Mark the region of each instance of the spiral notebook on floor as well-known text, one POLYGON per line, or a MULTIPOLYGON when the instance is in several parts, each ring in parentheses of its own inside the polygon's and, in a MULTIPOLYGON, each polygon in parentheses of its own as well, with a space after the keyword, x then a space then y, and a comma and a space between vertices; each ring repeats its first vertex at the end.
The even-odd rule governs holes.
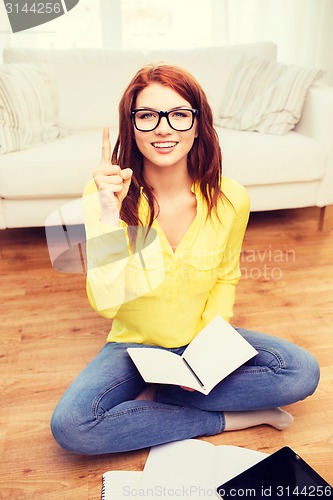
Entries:
POLYGON ((209 442, 197 439, 190 439, 153 447, 150 451, 143 471, 108 471, 103 474, 102 483, 102 500, 119 500, 137 498, 149 498, 149 500, 171 498, 189 498, 193 500, 202 500, 204 491, 205 498, 216 497, 216 488, 222 481, 226 481, 267 457, 268 454, 240 447, 225 445, 215 446, 209 442))
POLYGON ((139 490, 141 478, 144 471, 121 471, 109 471, 103 474, 102 479, 102 487, 101 500, 117 500, 133 498, 134 492, 137 492, 139 490))

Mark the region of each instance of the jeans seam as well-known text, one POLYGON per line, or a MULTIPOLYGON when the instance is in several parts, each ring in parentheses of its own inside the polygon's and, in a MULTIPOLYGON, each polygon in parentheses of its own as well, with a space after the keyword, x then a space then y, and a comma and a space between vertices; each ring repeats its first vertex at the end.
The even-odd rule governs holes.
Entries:
POLYGON ((102 399, 111 391, 117 387, 131 380, 136 378, 138 375, 134 374, 133 376, 127 377, 111 385, 104 389, 104 391, 99 393, 97 397, 95 399, 92 405, 92 409, 93 417, 94 419, 98 419, 102 418, 104 414, 100 415, 100 417, 97 413, 97 410, 102 399))
MULTIPOLYGON (((178 406, 173 408, 169 408, 157 406, 140 406, 133 408, 129 408, 125 410, 119 411, 117 413, 109 414, 108 413, 107 418, 117 418, 124 415, 131 413, 141 412, 156 411, 177 412, 184 411, 185 407, 183 406, 178 406)), ((101 417, 101 418, 105 418, 105 414, 104 413, 101 417)))
POLYGON ((269 353, 270 354, 276 358, 279 364, 279 366, 277 369, 268 367, 263 367, 263 371, 266 371, 266 369, 275 373, 277 373, 279 370, 287 368, 286 367, 286 366, 283 359, 279 353, 279 352, 273 349, 269 349, 258 346, 256 346, 255 349, 260 350, 263 352, 269 353))
MULTIPOLYGON (((270 368, 265 366, 264 367, 260 367, 252 366, 254 367, 250 367, 247 369, 242 368, 238 369, 240 370, 242 374, 250 374, 248 375, 254 374, 267 373, 271 371, 275 371, 274 372, 276 371, 271 369, 270 368)), ((232 374, 229 375, 232 376, 232 374)))

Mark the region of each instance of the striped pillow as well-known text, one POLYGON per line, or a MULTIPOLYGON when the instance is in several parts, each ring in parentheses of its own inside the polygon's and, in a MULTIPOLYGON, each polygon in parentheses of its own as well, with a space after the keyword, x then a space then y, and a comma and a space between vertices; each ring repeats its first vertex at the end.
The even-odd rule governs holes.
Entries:
POLYGON ((62 135, 61 131, 57 124, 57 103, 56 92, 48 65, 42 64, 13 63, 0 65, 0 154, 29 148, 54 139, 62 135))
POLYGON ((323 71, 282 64, 272 60, 255 58, 241 55, 230 76, 220 109, 218 124, 223 127, 232 129, 254 131, 282 135, 293 129, 300 118, 307 91, 310 86, 323 75, 323 71))

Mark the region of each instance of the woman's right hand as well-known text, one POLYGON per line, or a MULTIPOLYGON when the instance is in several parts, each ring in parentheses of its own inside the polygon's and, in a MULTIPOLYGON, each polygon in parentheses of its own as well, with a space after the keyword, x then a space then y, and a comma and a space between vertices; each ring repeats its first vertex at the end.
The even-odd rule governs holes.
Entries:
POLYGON ((98 189, 102 212, 102 218, 107 218, 108 215, 120 217, 119 216, 121 205, 128 192, 133 171, 129 168, 122 169, 117 165, 112 165, 111 160, 111 147, 108 127, 104 128, 102 138, 102 157, 99 166, 94 170, 93 174, 94 180, 98 189))

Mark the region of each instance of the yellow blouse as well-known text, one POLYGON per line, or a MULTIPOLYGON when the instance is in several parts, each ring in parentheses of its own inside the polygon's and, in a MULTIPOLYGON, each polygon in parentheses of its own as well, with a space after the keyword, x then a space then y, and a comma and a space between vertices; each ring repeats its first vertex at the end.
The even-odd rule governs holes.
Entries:
MULTIPOLYGON (((118 228, 100 222, 100 208, 96 186, 93 180, 89 181, 84 190, 83 200, 87 245, 87 294, 92 307, 102 316, 114 319, 107 341, 141 343, 172 347, 187 345, 206 324, 219 314, 229 322, 232 316, 235 297, 235 289, 240 277, 239 260, 242 243, 249 216, 249 199, 245 188, 232 179, 222 178, 222 190, 226 197, 218 202, 219 219, 214 211, 207 219, 207 206, 198 186, 191 186, 197 200, 197 215, 174 252, 156 219, 146 240, 138 235, 139 244, 135 254, 129 250, 127 225, 121 221, 118 228)), ((146 198, 142 194, 139 208, 140 220, 145 222, 149 209, 146 198)))

